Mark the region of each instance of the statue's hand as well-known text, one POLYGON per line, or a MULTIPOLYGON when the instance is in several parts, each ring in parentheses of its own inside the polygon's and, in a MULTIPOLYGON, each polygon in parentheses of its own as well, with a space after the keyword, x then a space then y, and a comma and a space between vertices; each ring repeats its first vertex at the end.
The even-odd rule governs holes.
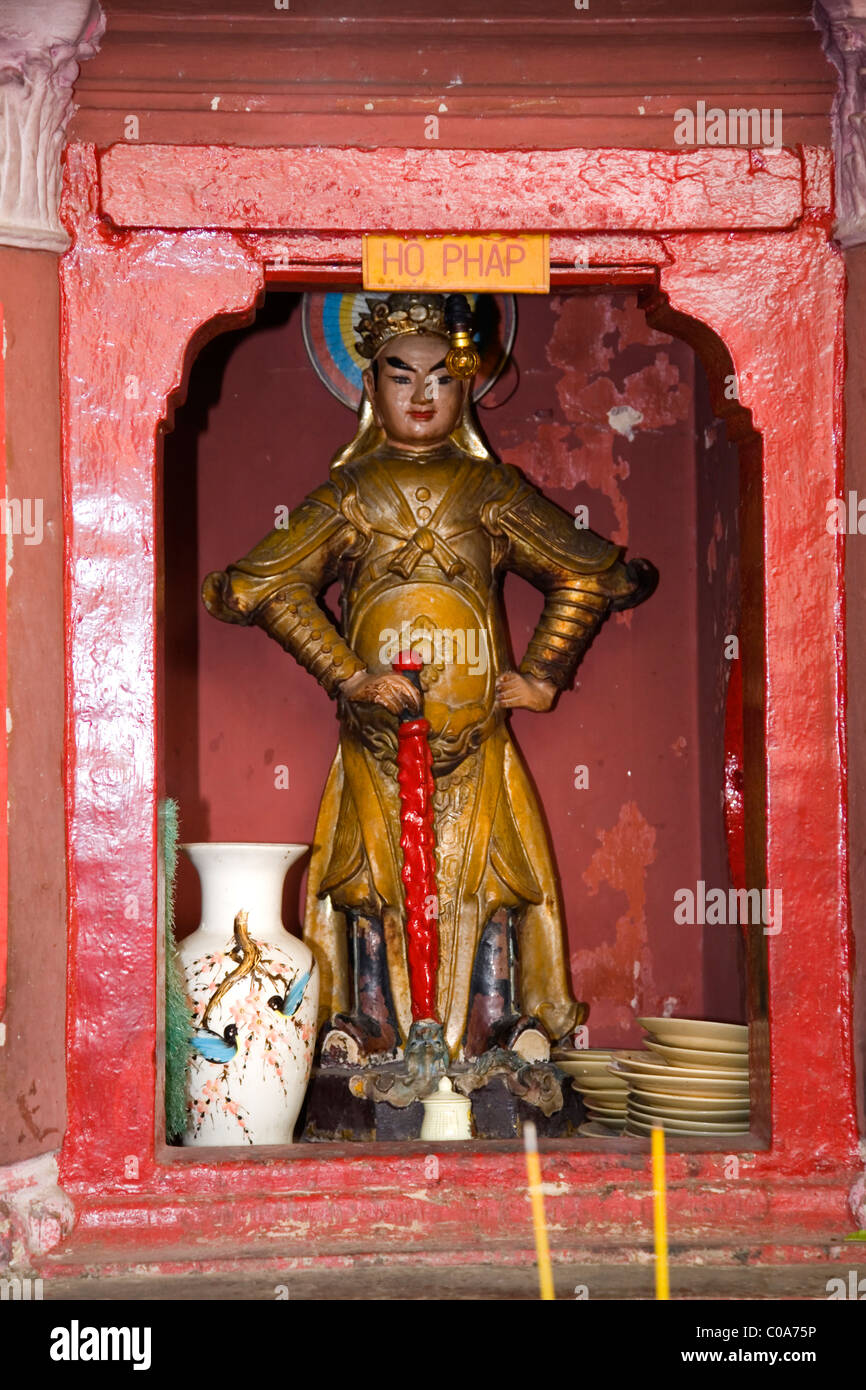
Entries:
POLYGON ((396 673, 374 675, 364 671, 359 671, 340 684, 342 695, 354 702, 380 704, 396 715, 406 710, 419 713, 423 704, 420 693, 408 679, 396 673))
POLYGON ((496 680, 496 691, 497 703, 503 708, 523 708, 538 712, 548 711, 552 706, 557 694, 557 688, 553 682, 540 680, 532 676, 522 675, 513 671, 508 671, 501 674, 496 680))

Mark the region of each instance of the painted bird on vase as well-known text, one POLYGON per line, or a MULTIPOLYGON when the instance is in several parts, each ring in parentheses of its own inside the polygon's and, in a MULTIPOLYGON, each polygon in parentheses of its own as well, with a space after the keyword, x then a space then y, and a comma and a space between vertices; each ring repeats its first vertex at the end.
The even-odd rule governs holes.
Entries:
POLYGON ((194 1033, 190 1038, 190 1043, 194 1050, 207 1060, 214 1063, 223 1064, 230 1061, 236 1056, 238 1049, 237 1035, 238 1031, 236 1023, 229 1023, 221 1035, 209 1029, 194 1033))
POLYGON ((285 996, 276 995, 269 998, 269 1006, 289 1018, 293 1017, 299 1008, 310 980, 315 969, 315 961, 310 970, 296 979, 288 989, 285 996))

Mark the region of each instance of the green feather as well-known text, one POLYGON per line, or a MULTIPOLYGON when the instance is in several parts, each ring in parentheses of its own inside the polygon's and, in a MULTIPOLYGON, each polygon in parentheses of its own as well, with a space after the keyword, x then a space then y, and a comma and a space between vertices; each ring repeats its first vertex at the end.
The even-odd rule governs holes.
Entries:
POLYGON ((175 894, 179 833, 179 813, 177 801, 169 798, 160 803, 159 819, 165 882, 165 1095, 166 1135, 169 1142, 183 1134, 187 1121, 187 1080, 191 1055, 190 1038, 193 1016, 187 992, 184 972, 179 956, 174 930, 175 894))

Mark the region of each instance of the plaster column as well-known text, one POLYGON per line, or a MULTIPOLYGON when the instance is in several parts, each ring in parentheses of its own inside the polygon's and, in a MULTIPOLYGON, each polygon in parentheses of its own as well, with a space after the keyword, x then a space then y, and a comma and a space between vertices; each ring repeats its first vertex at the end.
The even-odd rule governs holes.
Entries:
POLYGON ((834 153, 836 168, 836 218, 834 234, 844 248, 866 244, 866 0, 818 0, 815 6, 815 20, 822 33, 824 52, 837 69, 839 82, 832 113, 834 153))
POLYGON ((80 62, 96 53, 106 21, 96 0, 7 0, 0 21, 0 244, 61 251, 70 244, 58 216, 61 179, 61 158, 68 122, 73 112, 73 85, 77 78, 80 62))

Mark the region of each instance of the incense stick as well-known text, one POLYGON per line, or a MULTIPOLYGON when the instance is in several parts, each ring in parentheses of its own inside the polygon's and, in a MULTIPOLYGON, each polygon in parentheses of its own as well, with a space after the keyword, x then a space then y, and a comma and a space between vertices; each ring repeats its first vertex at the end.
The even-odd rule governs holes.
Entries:
POLYGON ((551 1261, 546 1227, 536 1126, 532 1121, 526 1121, 523 1127, 529 1193, 531 1201, 541 1300, 555 1300, 551 1261))
POLYGON ((665 1143, 663 1126, 653 1125, 651 1137, 654 1213, 655 1273, 656 1300, 670 1300, 668 1256, 665 1157, 665 1143))

